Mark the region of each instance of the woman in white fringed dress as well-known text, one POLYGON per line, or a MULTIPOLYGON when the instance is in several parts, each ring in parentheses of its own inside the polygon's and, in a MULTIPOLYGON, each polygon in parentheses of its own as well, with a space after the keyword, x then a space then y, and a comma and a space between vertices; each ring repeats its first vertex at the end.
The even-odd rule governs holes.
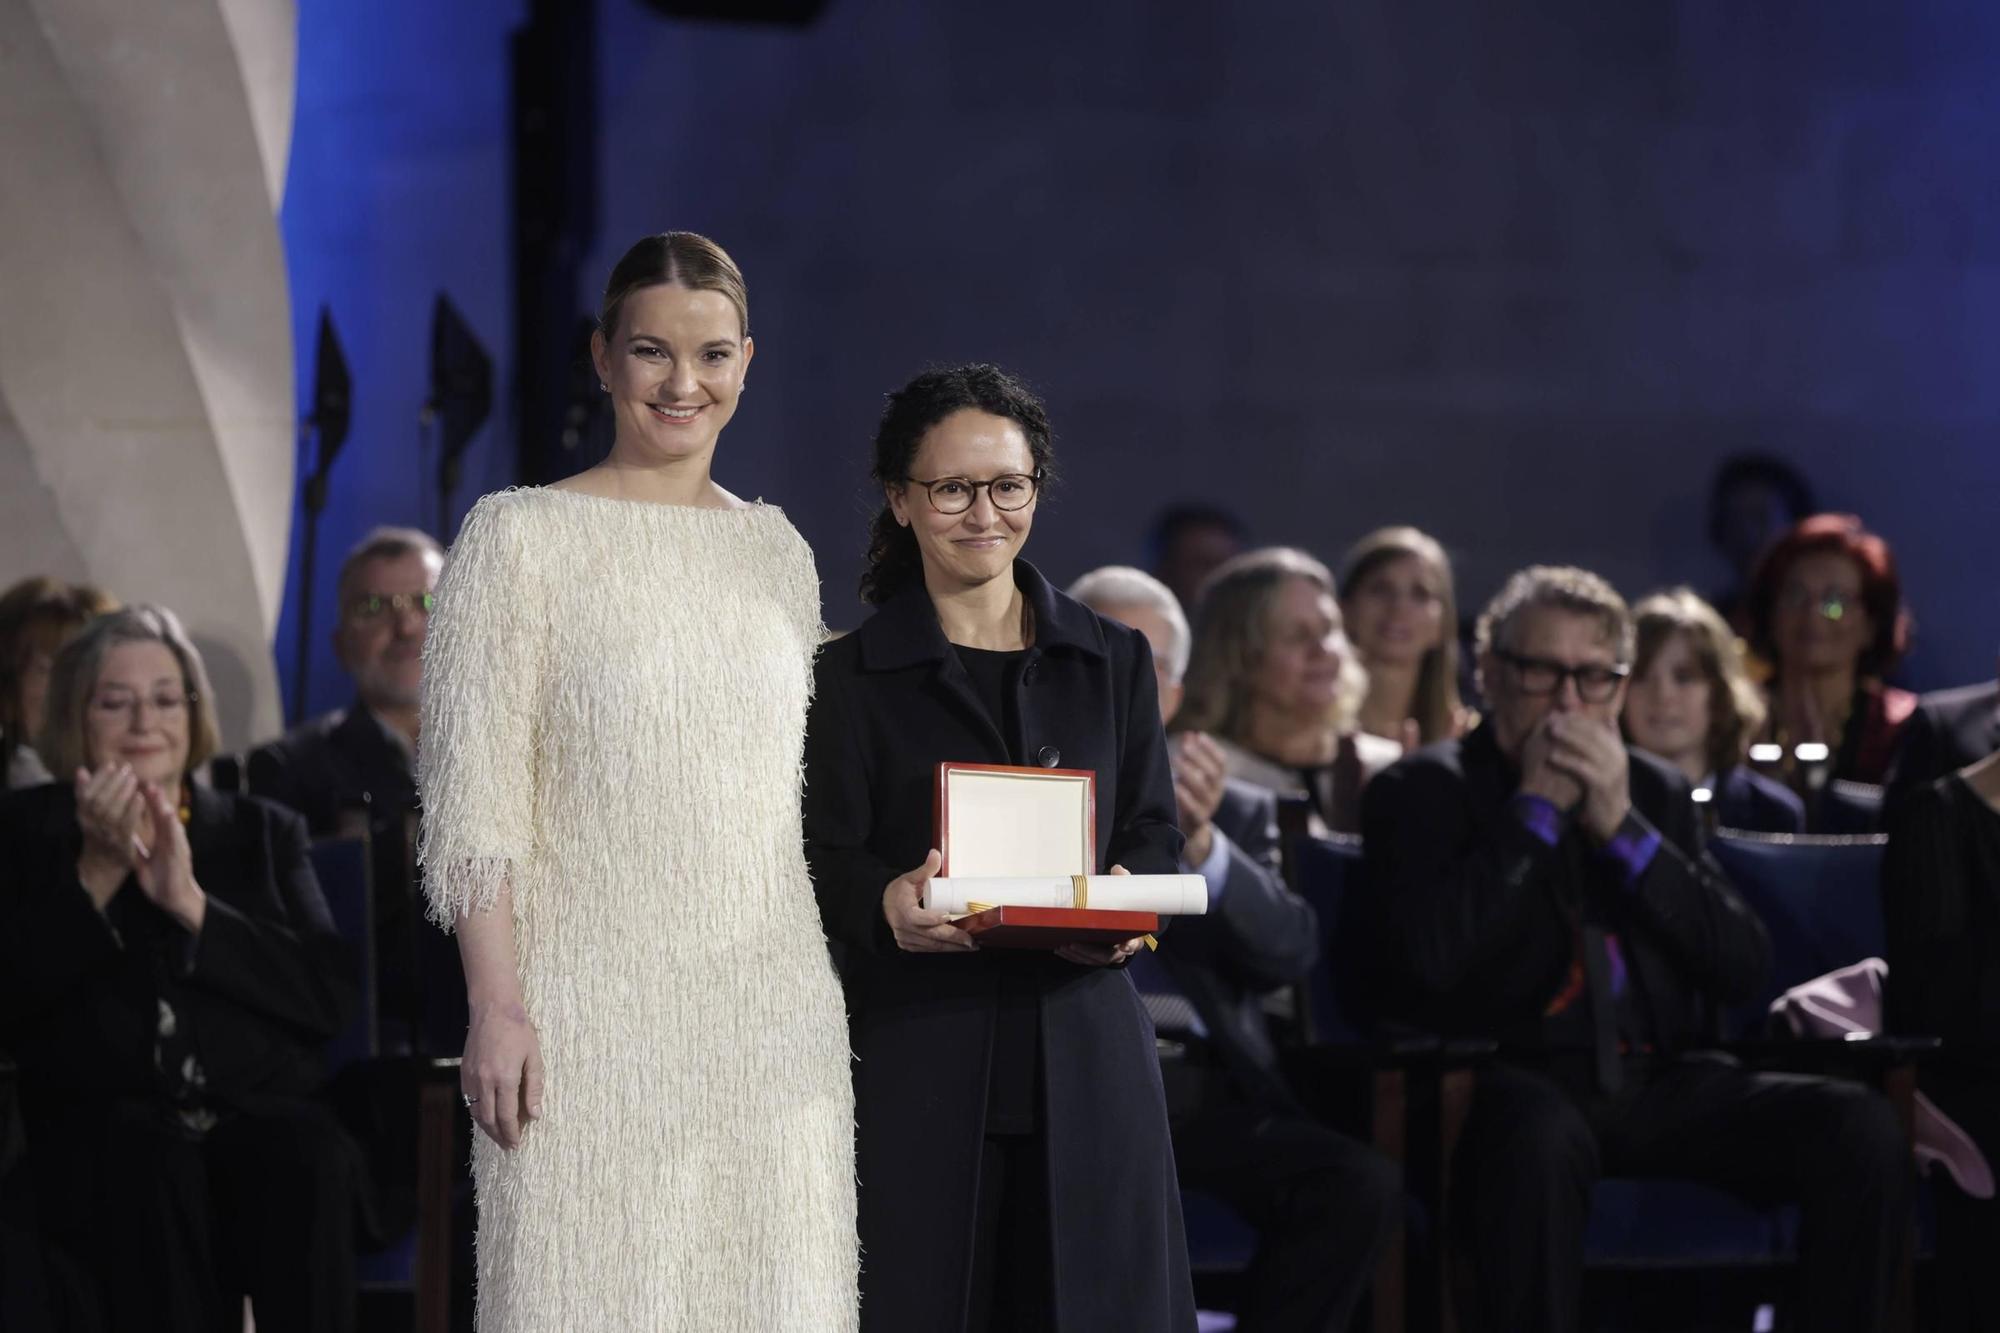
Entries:
POLYGON ((848 1033, 801 849, 800 761, 813 655, 822 635, 812 553, 778 509, 729 496, 708 475, 717 434, 733 412, 752 353, 741 275, 719 246, 686 232, 645 238, 613 270, 593 351, 618 424, 606 462, 555 486, 488 495, 474 508, 448 558, 426 647, 420 768, 425 815, 422 855, 433 916, 458 930, 471 1007, 461 1091, 478 1124, 478 1322, 482 1333, 564 1329, 837 1331, 855 1328, 857 1264, 848 1033))

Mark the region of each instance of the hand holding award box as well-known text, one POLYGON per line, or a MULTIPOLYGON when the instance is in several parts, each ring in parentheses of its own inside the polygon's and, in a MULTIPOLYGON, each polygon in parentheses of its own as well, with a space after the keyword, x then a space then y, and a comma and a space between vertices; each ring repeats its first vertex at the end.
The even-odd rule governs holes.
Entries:
POLYGON ((955 925, 973 935, 981 947, 1053 948, 1080 942, 1113 943, 1154 932, 1160 915, 1205 913, 1208 895, 1202 878, 1192 875, 1095 875, 1095 774, 1089 771, 952 763, 938 764, 935 807, 937 841, 943 860, 940 875, 929 882, 922 904, 928 909, 956 915, 955 925))

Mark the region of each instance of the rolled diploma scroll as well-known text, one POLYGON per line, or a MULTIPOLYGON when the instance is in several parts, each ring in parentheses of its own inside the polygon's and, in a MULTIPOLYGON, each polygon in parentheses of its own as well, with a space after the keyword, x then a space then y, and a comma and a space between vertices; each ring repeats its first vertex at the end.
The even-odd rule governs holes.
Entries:
POLYGON ((1197 874, 1125 875, 932 878, 922 904, 928 909, 956 916, 997 906, 1056 908, 1082 907, 1099 910, 1147 912, 1163 915, 1205 915, 1208 899, 1206 881, 1197 874), (1074 879, 1082 879, 1084 886, 1083 901, 1079 901, 1074 879))

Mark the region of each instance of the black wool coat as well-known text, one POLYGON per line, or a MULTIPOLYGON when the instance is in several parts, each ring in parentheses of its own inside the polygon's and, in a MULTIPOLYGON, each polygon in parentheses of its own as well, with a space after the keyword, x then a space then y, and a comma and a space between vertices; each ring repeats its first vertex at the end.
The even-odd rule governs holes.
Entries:
POLYGON ((117 1097, 147 1097, 157 1089, 152 1061, 159 1000, 166 999, 187 1027, 207 1078, 206 1098, 222 1108, 254 1109, 268 1099, 309 1095, 323 1079, 322 1048, 347 1023, 358 997, 351 955, 336 932, 309 862, 305 826, 295 814, 260 800, 195 788, 187 830, 195 878, 209 899, 201 934, 193 938, 149 901, 129 876, 101 914, 92 907, 76 873, 82 843, 71 787, 58 783, 15 792, 0 803, 0 852, 11 871, 0 891, 0 1032, 15 1048, 30 1101, 47 1108, 117 1097))
POLYGON ((1379 1014, 1433 1031, 1489 1036, 1520 1052, 1563 1045, 1544 1010, 1566 980, 1582 920, 1617 932, 1630 967, 1633 1003, 1644 1012, 1651 1041, 1668 1050, 1713 1041, 1719 1006, 1741 1003, 1755 994, 1771 967, 1766 929, 1705 851, 1686 781, 1678 772, 1642 752, 1630 752, 1630 801, 1637 823, 1659 835, 1660 847, 1635 884, 1625 886, 1619 871, 1596 853, 1571 819, 1554 848, 1542 843, 1509 810, 1520 776, 1498 748, 1489 722, 1462 739, 1427 746, 1376 775, 1363 794, 1366 911, 1379 1014))
MULTIPOLYGON (((1152 1027, 1125 972, 1017 950, 920 956, 897 949, 881 911, 887 883, 921 864, 933 845, 934 767, 941 761, 1025 764, 1095 770, 1098 871, 1122 864, 1130 873, 1176 873, 1181 843, 1150 654, 1144 638, 1053 590, 1031 565, 1017 561, 1014 576, 1034 614, 1035 638, 1016 685, 1015 735, 1003 737, 974 692, 921 585, 890 598, 859 630, 822 650, 806 734, 805 846, 826 928, 840 955, 854 1047, 864 1329, 890 1331, 963 1327, 999 979, 1039 998, 1044 1098, 1038 1111, 1048 1146, 1052 1283, 1062 1328, 1193 1330, 1195 1320, 1177 1187, 1152 1027)), ((1001 1280, 1042 1281, 1039 1274, 1001 1275, 1001 1280)))

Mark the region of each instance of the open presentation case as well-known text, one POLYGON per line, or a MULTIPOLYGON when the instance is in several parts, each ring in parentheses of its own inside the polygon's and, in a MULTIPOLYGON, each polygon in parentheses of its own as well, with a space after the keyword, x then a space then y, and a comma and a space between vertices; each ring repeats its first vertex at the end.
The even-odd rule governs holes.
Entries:
POLYGON ((943 867, 926 889, 925 907, 946 912, 983 947, 1052 949, 1075 942, 1112 943, 1155 933, 1161 915, 1205 911, 1207 890, 1197 875, 1106 876, 1095 873, 1095 774, 1090 771, 947 762, 937 765, 934 824, 943 867))

